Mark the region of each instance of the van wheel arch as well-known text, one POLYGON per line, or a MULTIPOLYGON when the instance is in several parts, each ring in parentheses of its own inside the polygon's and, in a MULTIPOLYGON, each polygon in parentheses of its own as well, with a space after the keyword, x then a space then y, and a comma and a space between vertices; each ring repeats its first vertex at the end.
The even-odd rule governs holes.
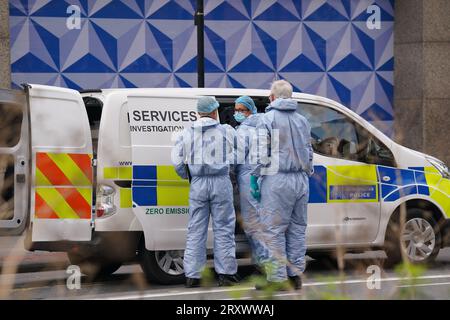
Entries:
POLYGON ((397 206, 397 207, 393 212, 389 220, 388 224, 393 221, 397 221, 400 217, 401 209, 404 205, 406 210, 414 208, 419 209, 426 212, 429 212, 431 217, 437 222, 440 228, 444 226, 446 218, 443 212, 433 203, 427 200, 421 199, 411 199, 413 200, 408 200, 404 202, 397 206))
POLYGON ((414 199, 405 202, 399 205, 394 211, 390 218, 386 228, 384 246, 383 246, 388 258, 385 263, 385 266, 390 267, 401 262, 400 245, 401 241, 399 237, 400 231, 400 221, 402 210, 405 210, 406 223, 408 224, 412 219, 416 219, 418 218, 426 221, 434 228, 436 235, 436 246, 431 255, 423 261, 426 263, 433 261, 439 251, 439 249, 443 247, 445 234, 442 232, 445 228, 445 217, 438 207, 428 200, 414 199))

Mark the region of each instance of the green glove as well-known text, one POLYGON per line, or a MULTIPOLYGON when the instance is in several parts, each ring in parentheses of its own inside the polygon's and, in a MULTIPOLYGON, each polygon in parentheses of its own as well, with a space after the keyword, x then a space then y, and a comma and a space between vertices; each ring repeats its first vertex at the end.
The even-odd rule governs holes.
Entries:
POLYGON ((251 175, 250 179, 250 183, 251 193, 252 197, 259 202, 260 202, 261 198, 261 195, 257 181, 258 178, 255 176, 251 175))

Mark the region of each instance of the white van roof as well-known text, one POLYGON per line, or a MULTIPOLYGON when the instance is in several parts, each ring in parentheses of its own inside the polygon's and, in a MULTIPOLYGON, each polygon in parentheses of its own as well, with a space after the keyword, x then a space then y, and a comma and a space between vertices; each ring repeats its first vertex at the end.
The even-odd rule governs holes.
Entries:
POLYGON ((269 90, 253 89, 246 89, 224 88, 125 88, 121 89, 104 89, 101 91, 105 94, 120 91, 127 91, 131 93, 138 93, 144 91, 147 93, 168 94, 190 94, 201 95, 236 96, 244 95, 257 96, 268 96, 270 92, 269 90))
MULTIPOLYGON (((254 97, 256 96, 267 97, 270 95, 270 90, 254 89, 219 88, 114 88, 112 89, 104 89, 92 91, 93 92, 101 93, 105 96, 115 93, 120 92, 128 95, 141 93, 145 92, 147 94, 171 94, 180 95, 187 94, 217 96, 241 96, 246 95, 254 97)), ((293 98, 302 100, 319 101, 332 105, 340 109, 347 109, 346 107, 335 101, 321 96, 303 93, 293 92, 293 98)), ((91 91, 87 90, 81 93, 88 93, 91 91)))

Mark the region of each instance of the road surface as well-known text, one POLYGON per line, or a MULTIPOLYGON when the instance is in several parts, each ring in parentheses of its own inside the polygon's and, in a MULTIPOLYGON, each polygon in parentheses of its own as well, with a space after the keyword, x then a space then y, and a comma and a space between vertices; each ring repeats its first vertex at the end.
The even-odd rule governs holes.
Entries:
POLYGON ((88 299, 117 300, 139 299, 198 300, 259 299, 263 298, 280 299, 450 299, 450 248, 442 249, 435 264, 425 269, 414 268, 410 274, 390 269, 381 271, 379 279, 373 272, 378 270, 373 264, 373 258, 383 256, 382 251, 356 255, 349 254, 345 256, 345 269, 341 272, 326 262, 309 259, 307 269, 304 275, 304 286, 302 291, 268 292, 255 290, 253 284, 253 269, 246 259, 240 260, 239 273, 246 279, 239 287, 216 287, 214 280, 209 288, 187 289, 182 285, 163 286, 147 283, 139 265, 133 264, 123 266, 115 273, 106 279, 90 282, 83 276, 78 290, 75 282, 67 281, 69 274, 65 270, 70 265, 65 254, 40 252, 28 253, 21 248, 19 238, 0 238, 0 259, 2 266, 2 273, 0 277, 0 299, 88 299), (15 244, 20 244, 13 249, 15 244))

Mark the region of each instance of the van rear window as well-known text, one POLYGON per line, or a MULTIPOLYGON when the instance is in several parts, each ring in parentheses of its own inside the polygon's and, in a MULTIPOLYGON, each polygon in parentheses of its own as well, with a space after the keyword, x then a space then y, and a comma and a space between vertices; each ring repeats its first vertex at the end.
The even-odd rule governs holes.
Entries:
POLYGON ((21 134, 21 129, 23 117, 22 111, 20 107, 16 105, 12 104, 6 104, 0 103, 0 147, 5 148, 10 148, 15 146, 19 143, 21 134))

